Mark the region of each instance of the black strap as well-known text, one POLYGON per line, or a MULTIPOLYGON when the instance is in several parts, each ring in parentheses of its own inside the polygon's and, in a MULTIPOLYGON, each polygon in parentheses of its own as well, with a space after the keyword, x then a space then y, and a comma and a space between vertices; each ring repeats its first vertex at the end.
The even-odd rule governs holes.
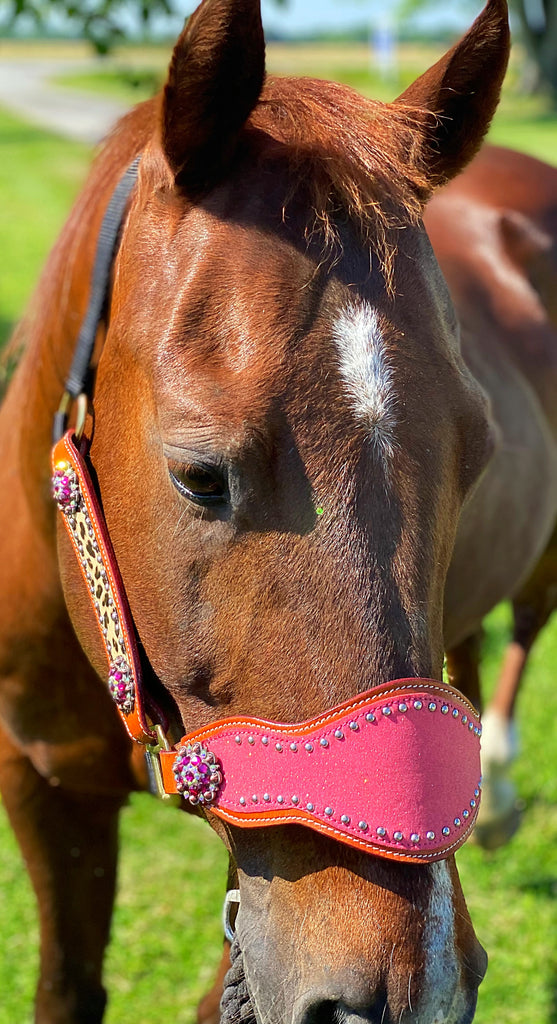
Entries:
MULTIPOLYGON (((75 399, 86 390, 87 379, 99 324, 102 318, 109 287, 110 277, 116 247, 129 196, 137 180, 137 173, 140 160, 140 155, 130 166, 117 184, 104 215, 98 238, 91 283, 91 289, 88 305, 77 340, 70 370, 65 382, 65 399, 75 399)), ((54 419, 53 433, 56 442, 64 434, 67 424, 67 412, 63 404, 54 419)))

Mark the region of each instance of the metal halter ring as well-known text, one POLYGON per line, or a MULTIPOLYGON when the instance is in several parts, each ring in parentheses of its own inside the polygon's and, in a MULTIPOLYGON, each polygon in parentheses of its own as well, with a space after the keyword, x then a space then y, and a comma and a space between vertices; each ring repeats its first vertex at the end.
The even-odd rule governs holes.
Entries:
POLYGON ((239 889, 229 889, 226 894, 223 906, 222 917, 223 929, 225 937, 229 942, 233 942, 235 935, 235 926, 231 920, 233 909, 235 907, 237 912, 240 902, 240 893, 239 889))

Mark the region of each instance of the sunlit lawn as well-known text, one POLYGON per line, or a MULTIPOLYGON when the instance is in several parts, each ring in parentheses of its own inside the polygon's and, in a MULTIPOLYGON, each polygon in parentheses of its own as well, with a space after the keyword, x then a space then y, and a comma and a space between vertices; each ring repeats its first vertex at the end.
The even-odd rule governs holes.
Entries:
MULTIPOLYGON (((478 933, 490 953, 490 967, 481 994, 476 1024, 557 1024, 557 707, 554 676, 557 664, 557 622, 547 629, 536 649, 520 706, 523 754, 514 772, 526 807, 523 829, 505 850, 489 856, 470 846, 458 855, 463 882, 478 933)), ((148 796, 137 796, 122 814, 122 861, 118 902, 107 966, 107 982, 111 996, 107 1024, 149 1023, 166 1019, 182 1024, 193 1024, 195 1002, 208 985, 220 953, 219 907, 225 883, 225 856, 217 840, 203 824, 154 802, 148 796)), ((63 142, 0 112, 0 187, 3 205, 0 220, 0 332, 19 314, 48 247, 53 240, 86 169, 89 155, 85 147, 63 142)), ((2 894, 2 926, 0 938, 0 1024, 31 1024, 37 941, 33 901, 20 857, 4 818, 0 815, 0 890, 2 894)), ((520 145, 557 162, 557 128, 545 105, 510 93, 506 98, 493 135, 498 142, 520 145)), ((499 607, 489 619, 486 643, 486 675, 491 686, 506 634, 507 610, 499 607)), ((358 78, 364 71, 350 70, 351 83, 367 89, 373 85, 358 78)), ((338 75, 348 65, 343 55, 332 70, 338 75)), ((326 66, 308 68, 311 73, 326 75, 326 66)), ((288 53, 280 56, 283 71, 288 53)))

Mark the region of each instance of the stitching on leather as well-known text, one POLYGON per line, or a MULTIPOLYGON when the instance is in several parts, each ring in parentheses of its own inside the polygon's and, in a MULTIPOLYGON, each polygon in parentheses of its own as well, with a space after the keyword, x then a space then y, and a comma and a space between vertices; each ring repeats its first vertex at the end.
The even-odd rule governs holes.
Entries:
POLYGON ((233 824, 244 825, 246 821, 259 822, 263 825, 275 823, 293 823, 305 825, 321 832, 328 833, 340 841, 358 846, 367 852, 371 850, 384 857, 408 860, 427 860, 440 859, 447 856, 464 844, 473 829, 475 822, 475 817, 462 834, 452 844, 438 848, 430 853, 399 852, 386 846, 382 847, 368 840, 364 840, 328 825, 320 821, 315 821, 301 812, 285 814, 278 812, 269 812, 265 817, 252 812, 246 813, 245 817, 213 806, 209 811, 233 824))

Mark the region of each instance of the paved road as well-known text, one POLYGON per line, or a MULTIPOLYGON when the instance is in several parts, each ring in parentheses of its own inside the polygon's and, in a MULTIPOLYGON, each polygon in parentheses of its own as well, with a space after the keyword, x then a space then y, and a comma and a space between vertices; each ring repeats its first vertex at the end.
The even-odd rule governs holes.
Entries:
POLYGON ((66 137, 94 145, 101 140, 115 121, 126 109, 126 104, 101 96, 80 94, 51 84, 50 79, 68 72, 87 70, 88 65, 69 60, 7 60, 0 61, 0 105, 29 120, 66 137))

